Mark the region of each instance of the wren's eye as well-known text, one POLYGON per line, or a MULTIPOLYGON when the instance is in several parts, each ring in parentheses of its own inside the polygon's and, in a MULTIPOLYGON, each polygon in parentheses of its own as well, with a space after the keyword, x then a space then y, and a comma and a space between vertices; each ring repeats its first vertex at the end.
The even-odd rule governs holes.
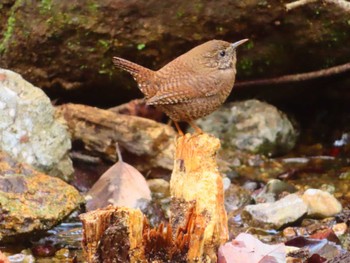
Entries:
POLYGON ((226 54, 225 50, 221 50, 223 51, 220 51, 219 55, 222 57, 224 57, 226 54))

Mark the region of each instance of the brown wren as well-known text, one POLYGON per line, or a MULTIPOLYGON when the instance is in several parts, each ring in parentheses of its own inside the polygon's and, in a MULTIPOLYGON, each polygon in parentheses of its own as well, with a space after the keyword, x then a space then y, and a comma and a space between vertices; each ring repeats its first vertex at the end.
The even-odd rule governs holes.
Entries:
POLYGON ((233 88, 236 72, 236 48, 247 41, 249 39, 244 39, 234 43, 230 43, 222 40, 212 40, 195 47, 186 53, 178 57, 157 71, 154 71, 124 59, 117 57, 112 58, 115 66, 129 72, 137 82, 140 89, 145 96, 147 105, 153 105, 157 107, 168 115, 170 119, 174 121, 180 135, 184 135, 177 122, 184 121, 189 123, 199 134, 203 132, 193 121, 211 113, 224 103, 233 88))

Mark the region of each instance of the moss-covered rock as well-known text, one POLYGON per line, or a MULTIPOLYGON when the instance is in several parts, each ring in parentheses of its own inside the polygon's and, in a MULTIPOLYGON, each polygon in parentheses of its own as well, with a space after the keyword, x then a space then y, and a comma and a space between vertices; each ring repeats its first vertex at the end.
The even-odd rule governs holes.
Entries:
POLYGON ((76 189, 58 178, 52 177, 36 171, 31 167, 25 164, 17 163, 14 159, 0 152, 0 209, 1 213, 0 230, 0 242, 12 241, 19 236, 25 236, 30 233, 48 230, 58 223, 67 216, 83 202, 83 198, 76 189))
POLYGON ((3 26, 0 30, 0 66, 13 69, 23 74, 29 81, 42 88, 50 88, 49 94, 64 89, 72 99, 82 95, 96 103, 118 101, 123 99, 136 97, 134 89, 127 89, 136 86, 126 75, 114 69, 110 59, 116 54, 154 69, 158 68, 185 51, 202 42, 213 38, 235 41, 242 38, 250 38, 251 42, 239 50, 238 73, 240 79, 276 76, 298 72, 305 72, 349 61, 350 55, 345 44, 350 41, 349 17, 333 5, 314 3, 291 11, 287 13, 284 6, 287 1, 272 0, 232 1, 213 1, 205 0, 187 1, 181 0, 159 1, 155 0, 147 1, 97 0, 81 1, 53 0, 32 1, 29 5, 26 0, 16 0, 14 5, 8 4, 3 26), (79 88, 87 89, 91 92, 79 92, 79 88))

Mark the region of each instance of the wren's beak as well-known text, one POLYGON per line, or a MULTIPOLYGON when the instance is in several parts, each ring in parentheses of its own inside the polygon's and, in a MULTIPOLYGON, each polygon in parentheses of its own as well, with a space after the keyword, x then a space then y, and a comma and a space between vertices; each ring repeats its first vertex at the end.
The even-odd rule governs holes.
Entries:
POLYGON ((235 49, 242 44, 248 41, 250 39, 244 39, 239 41, 238 41, 231 44, 231 48, 232 47, 235 49))

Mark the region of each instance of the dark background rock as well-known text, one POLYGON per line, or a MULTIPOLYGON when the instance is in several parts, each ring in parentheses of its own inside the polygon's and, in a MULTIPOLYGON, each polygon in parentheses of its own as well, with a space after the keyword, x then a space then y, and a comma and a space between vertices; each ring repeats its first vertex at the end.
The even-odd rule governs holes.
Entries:
MULTIPOLYGON (((284 6, 288 1, 267 0, 237 1, 216 1, 202 0, 192 1, 176 0, 162 1, 152 0, 147 2, 134 0, 130 1, 112 0, 95 1, 63 0, 29 1, 23 0, 4 0, 0 6, 1 21, 0 32, 0 67, 9 68, 20 73, 32 83, 44 89, 53 98, 102 106, 111 106, 141 95, 129 76, 114 69, 111 62, 113 56, 121 56, 156 70, 182 53, 202 42, 214 38, 235 41, 242 38, 248 38, 252 40, 239 50, 238 75, 239 80, 252 78, 269 77, 315 70, 347 62, 350 58, 347 45, 350 39, 349 16, 333 5, 317 2, 286 12, 284 6)), ((275 96, 275 92, 264 91, 264 97, 275 96)), ((255 90, 253 94, 260 96, 261 92, 255 90)), ((288 92, 282 96, 287 97, 288 92)))

